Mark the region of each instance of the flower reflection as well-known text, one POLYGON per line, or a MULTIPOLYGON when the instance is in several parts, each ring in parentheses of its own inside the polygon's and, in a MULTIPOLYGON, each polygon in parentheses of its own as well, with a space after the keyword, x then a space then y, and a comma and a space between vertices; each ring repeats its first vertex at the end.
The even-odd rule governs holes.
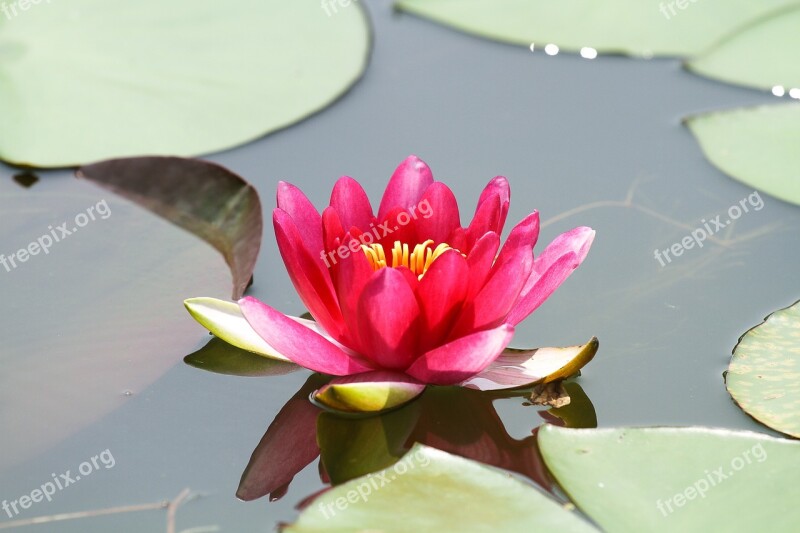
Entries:
POLYGON ((543 420, 567 427, 596 427, 596 417, 593 405, 577 382, 564 383, 572 401, 565 407, 543 411, 530 408, 531 435, 517 440, 509 435, 493 404, 495 400, 523 400, 530 394, 530 390, 504 391, 493 394, 457 387, 430 388, 416 401, 399 409, 371 417, 353 417, 322 411, 307 401, 308 396, 330 379, 316 374, 311 376, 296 394, 289 400, 270 425, 254 452, 243 474, 237 494, 240 499, 250 501, 269 495, 272 501, 283 496, 294 476, 319 457, 320 480, 327 485, 336 485, 395 464, 416 442, 522 475, 550 492, 552 484, 539 454, 536 438, 538 427, 543 420))

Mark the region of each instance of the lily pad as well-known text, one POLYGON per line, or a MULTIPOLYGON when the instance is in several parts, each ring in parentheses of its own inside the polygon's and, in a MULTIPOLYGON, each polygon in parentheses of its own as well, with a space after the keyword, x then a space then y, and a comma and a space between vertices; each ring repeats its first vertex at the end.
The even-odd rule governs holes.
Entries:
POLYGON ((777 311, 766 318, 764 322, 745 333, 740 339, 735 349, 726 377, 726 386, 732 397, 743 410, 760 422, 783 433, 800 438, 800 301, 790 307, 777 311))
POLYGON ((141 157, 106 161, 82 167, 77 172, 77 177, 86 179, 130 200, 205 240, 221 253, 230 267, 233 278, 233 299, 240 298, 250 283, 260 247, 263 228, 261 204, 256 190, 245 180, 221 166, 207 162, 170 157, 141 157))
POLYGON ((795 486, 800 464, 800 443, 753 433, 703 428, 636 428, 571 430, 548 425, 539 430, 539 446, 548 468, 578 507, 606 531, 637 531, 660 532, 691 531, 794 531, 800 517, 800 511, 791 488, 795 486))
POLYGON ((185 357, 184 362, 194 367, 214 373, 247 377, 255 377, 284 375, 301 369, 297 365, 290 363, 264 357, 236 347, 218 338, 213 338, 201 349, 185 357))
POLYGON ((399 9, 413 13, 473 34, 504 42, 541 47, 553 43, 565 51, 577 52, 587 47, 603 53, 613 53, 647 57, 654 56, 693 56, 704 51, 728 34, 769 13, 790 5, 797 5, 797 0, 767 0, 756 2, 749 0, 731 0, 724 2, 643 2, 639 0, 617 0, 602 2, 589 0, 399 0, 396 4, 399 9))
POLYGON ((380 531, 385 533, 416 531, 530 531, 544 529, 567 532, 587 532, 596 530, 576 515, 530 486, 499 471, 445 452, 418 444, 407 453, 402 460, 379 472, 347 482, 324 493, 306 508, 295 523, 285 528, 285 532, 302 533, 329 531, 380 531))
MULTIPOLYGON (((47 190, 21 189, 9 180, 0 185, 0 216, 6 261, 10 252, 36 242, 43 243, 38 252, 9 272, 0 265, 0 291, 7 305, 6 316, 14 316, 13 325, 4 330, 0 352, 0 428, 0 470, 33 458, 136 398, 198 344, 198 328, 184 313, 179 303, 188 294, 203 292, 220 295, 230 289, 230 277, 220 255, 192 235, 124 201, 76 179, 48 181, 47 190), (89 222, 79 228, 76 219, 89 222)), ((46 3, 35 7, 46 10, 46 3)))
POLYGON ((145 154, 190 156, 228 149, 289 125, 321 110, 342 95, 363 73, 371 46, 368 21, 362 8, 356 4, 327 17, 318 0, 237 0, 225 2, 214 0, 64 0, 31 5, 0 25, 0 158, 13 163, 42 167, 73 166, 103 159, 145 154))
POLYGON ((800 105, 794 104, 780 105, 738 109, 695 116, 687 120, 688 126, 699 142, 707 158, 719 169, 735 179, 785 201, 800 205, 800 180, 796 174, 800 164, 800 105))
POLYGON ((711 50, 688 62, 686 67, 695 73, 725 82, 763 89, 776 89, 780 95, 789 92, 793 89, 800 90, 800 63, 797 59, 797 51, 800 47, 800 8, 796 7, 790 10, 782 11, 756 23, 741 32, 737 32, 717 45, 711 50))

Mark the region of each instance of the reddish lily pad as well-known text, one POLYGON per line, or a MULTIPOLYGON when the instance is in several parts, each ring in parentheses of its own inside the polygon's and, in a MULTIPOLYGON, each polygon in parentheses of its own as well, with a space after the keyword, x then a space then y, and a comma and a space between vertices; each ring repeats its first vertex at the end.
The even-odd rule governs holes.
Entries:
POLYGON ((221 166, 203 161, 170 157, 142 157, 111 160, 81 167, 76 174, 132 201, 205 240, 222 254, 230 268, 233 278, 233 299, 241 298, 251 280, 261 242, 263 222, 261 204, 256 190, 242 178, 221 166))

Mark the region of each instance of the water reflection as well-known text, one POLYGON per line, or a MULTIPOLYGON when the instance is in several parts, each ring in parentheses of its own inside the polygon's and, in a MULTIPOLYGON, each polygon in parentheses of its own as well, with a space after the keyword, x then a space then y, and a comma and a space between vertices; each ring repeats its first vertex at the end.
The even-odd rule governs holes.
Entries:
POLYGON ((431 387, 417 400, 399 409, 377 416, 359 418, 342 416, 321 410, 309 402, 308 396, 329 379, 316 374, 310 377, 303 386, 284 406, 266 431, 243 474, 237 496, 247 502, 268 495, 274 501, 285 494, 294 476, 319 457, 320 480, 325 484, 337 485, 352 479, 393 465, 417 442, 486 464, 519 473, 548 491, 553 486, 539 454, 536 438, 537 427, 544 421, 568 427, 596 427, 597 421, 593 405, 577 382, 567 382, 566 388, 572 400, 568 406, 541 412, 525 401, 531 391, 508 391, 489 393, 455 387, 431 387), (511 438, 494 406, 494 400, 511 399, 530 406, 531 435, 521 439, 511 438))

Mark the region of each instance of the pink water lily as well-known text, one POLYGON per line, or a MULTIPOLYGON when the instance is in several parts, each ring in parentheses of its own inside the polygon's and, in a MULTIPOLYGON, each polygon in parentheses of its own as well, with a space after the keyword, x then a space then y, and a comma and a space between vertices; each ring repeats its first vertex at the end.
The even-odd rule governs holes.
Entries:
MULTIPOLYGON (((230 307, 218 310, 233 325, 219 326, 223 322, 205 312, 201 301, 186 301, 190 312, 211 331, 224 338, 234 328, 244 328, 242 316, 256 334, 248 332, 247 350, 263 339, 263 354, 285 358, 309 370, 340 377, 316 393, 321 402, 344 409, 365 410, 396 405, 417 396, 427 385, 463 385, 479 388, 517 387, 542 380, 542 368, 528 364, 534 352, 504 353, 518 324, 540 306, 586 257, 596 232, 583 226, 560 235, 535 257, 533 251, 539 232, 539 216, 535 210, 512 229, 502 248, 500 236, 509 210, 510 190, 505 177, 492 178, 481 194, 473 218, 467 227, 462 227, 456 196, 444 183, 435 181, 427 164, 412 155, 398 166, 387 186, 376 215, 360 183, 344 176, 334 185, 329 206, 320 214, 299 188, 284 182, 279 185, 273 219, 279 249, 294 286, 316 322, 290 317, 251 296, 238 301, 238 311, 230 307), (491 366, 503 354, 503 367, 491 366)), ((584 362, 595 353, 596 340, 591 350, 580 346, 552 360, 553 372, 580 353, 584 362)))

